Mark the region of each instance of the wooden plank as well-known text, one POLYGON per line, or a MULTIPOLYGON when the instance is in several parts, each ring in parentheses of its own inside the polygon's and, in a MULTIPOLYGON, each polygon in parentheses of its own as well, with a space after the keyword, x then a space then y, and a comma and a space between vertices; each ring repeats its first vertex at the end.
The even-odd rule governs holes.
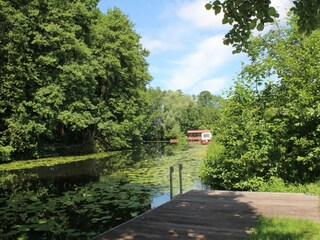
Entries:
POLYGON ((307 219, 320 222, 320 216, 318 206, 318 195, 275 193, 241 192, 221 191, 212 191, 192 190, 180 196, 165 204, 96 237, 94 240, 99 240, 116 239, 120 240, 141 239, 244 239, 248 236, 250 229, 257 223, 259 215, 270 216, 280 216, 296 218, 307 219))

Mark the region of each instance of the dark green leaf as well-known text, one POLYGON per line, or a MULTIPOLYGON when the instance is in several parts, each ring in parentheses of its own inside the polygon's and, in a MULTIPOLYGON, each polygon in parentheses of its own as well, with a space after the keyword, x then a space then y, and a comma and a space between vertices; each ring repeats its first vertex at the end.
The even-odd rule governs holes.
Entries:
POLYGON ((257 26, 257 30, 259 31, 263 31, 264 27, 264 23, 262 22, 260 22, 257 26))
POLYGON ((205 5, 205 7, 208 11, 209 10, 212 8, 212 4, 208 3, 205 5))
POLYGON ((277 13, 276 9, 274 7, 270 7, 268 10, 268 14, 271 16, 274 16, 275 17, 277 13))

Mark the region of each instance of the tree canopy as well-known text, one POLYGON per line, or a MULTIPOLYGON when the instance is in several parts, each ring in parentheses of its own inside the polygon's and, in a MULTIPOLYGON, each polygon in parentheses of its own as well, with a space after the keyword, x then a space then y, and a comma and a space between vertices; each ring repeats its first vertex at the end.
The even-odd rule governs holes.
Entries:
POLYGON ((62 1, 58 0, 46 1, 41 0, 27 1, 14 1, 0 0, 0 7, 0 90, 0 160, 33 158, 56 152, 54 148, 62 146, 73 146, 78 145, 82 152, 97 150, 122 148, 130 146, 134 141, 141 141, 141 130, 140 107, 143 102, 141 95, 151 78, 148 72, 148 65, 145 58, 149 53, 141 46, 140 37, 133 29, 133 25, 128 18, 117 8, 109 10, 106 15, 101 13, 97 8, 97 0, 73 1, 62 1), (124 131, 129 137, 123 137, 124 131), (82 145, 87 146, 87 150, 82 145))
POLYGON ((147 90, 145 98, 146 102, 145 112, 146 118, 145 124, 146 130, 144 139, 148 140, 171 139, 176 139, 186 135, 188 130, 197 129, 210 129, 214 122, 218 120, 220 116, 221 102, 223 102, 222 97, 214 95, 208 91, 203 91, 195 96, 188 95, 179 90, 175 91, 170 90, 168 91, 163 91, 158 88, 156 89, 151 88, 147 90))
MULTIPOLYGON (((238 53, 247 49, 249 40, 252 30, 257 29, 258 31, 262 31, 267 23, 273 23, 279 16, 279 14, 275 8, 271 6, 271 0, 223 0, 225 1, 216 0, 208 2, 205 6, 207 10, 214 10, 216 15, 222 12, 224 16, 222 23, 232 25, 232 29, 225 35, 224 44, 228 45, 231 44, 235 48, 234 53, 238 53)), ((291 9, 298 18, 297 24, 301 32, 310 33, 320 26, 320 2, 317 0, 295 0, 291 9)))
POLYGON ((222 109, 221 117, 215 126, 215 145, 205 164, 204 176, 215 187, 229 189, 235 189, 258 190, 261 185, 275 178, 291 183, 305 183, 319 180, 320 168, 320 147, 318 139, 320 138, 320 91, 320 68, 319 64, 320 58, 320 30, 316 30, 307 36, 298 32, 298 27, 294 21, 289 28, 273 30, 265 35, 254 38, 247 49, 252 62, 244 67, 239 76, 222 109))

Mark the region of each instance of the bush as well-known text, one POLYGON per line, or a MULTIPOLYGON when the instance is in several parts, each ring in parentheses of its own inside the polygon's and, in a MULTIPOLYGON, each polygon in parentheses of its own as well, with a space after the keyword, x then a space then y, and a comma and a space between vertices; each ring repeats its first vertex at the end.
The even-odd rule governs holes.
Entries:
POLYGON ((14 150, 15 149, 11 146, 0 146, 0 162, 6 162, 11 160, 11 154, 14 150))
POLYGON ((290 183, 284 181, 283 179, 275 177, 271 177, 269 181, 268 182, 264 182, 258 189, 258 191, 269 192, 284 192, 301 193, 316 194, 320 194, 320 182, 310 183, 306 184, 290 183))
POLYGON ((211 142, 208 146, 207 151, 207 155, 201 167, 201 173, 200 173, 202 181, 206 184, 212 186, 210 187, 215 187, 219 186, 218 182, 221 182, 220 173, 219 163, 221 160, 224 149, 223 145, 220 144, 216 142, 211 142))

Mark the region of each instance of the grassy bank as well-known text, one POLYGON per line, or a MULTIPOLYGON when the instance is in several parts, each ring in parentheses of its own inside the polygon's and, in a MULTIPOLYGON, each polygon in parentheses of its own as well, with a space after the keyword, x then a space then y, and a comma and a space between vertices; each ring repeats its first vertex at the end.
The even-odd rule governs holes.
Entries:
POLYGON ((252 229, 252 236, 247 240, 320 240, 320 223, 316 223, 311 221, 295 219, 283 218, 271 218, 261 217, 257 226, 252 229))

